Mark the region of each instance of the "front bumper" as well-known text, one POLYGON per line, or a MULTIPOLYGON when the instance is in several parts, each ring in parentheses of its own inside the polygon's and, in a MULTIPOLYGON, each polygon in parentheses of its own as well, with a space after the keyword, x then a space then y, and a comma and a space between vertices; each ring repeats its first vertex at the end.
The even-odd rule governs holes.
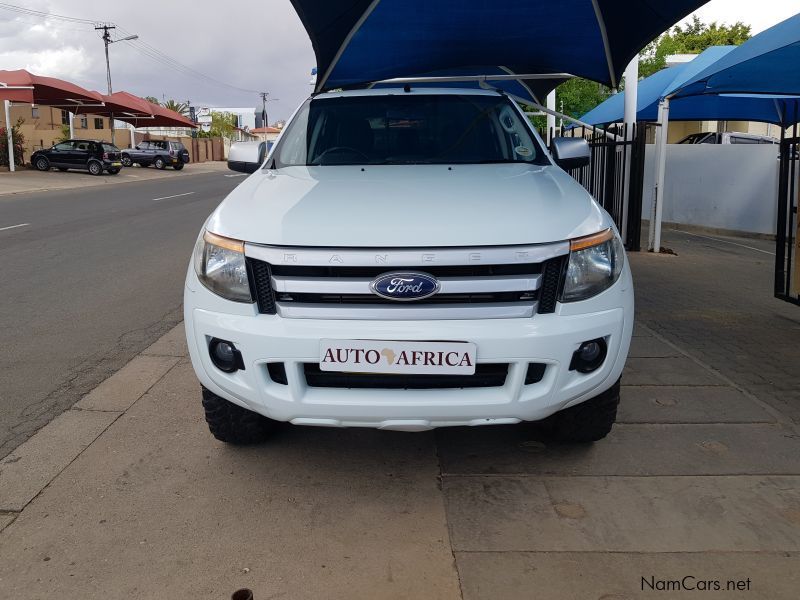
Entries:
POLYGON ((442 426, 503 424, 540 420, 564 408, 592 398, 611 387, 620 376, 628 353, 633 324, 633 291, 630 271, 627 263, 618 283, 591 300, 559 306, 555 314, 538 315, 529 319, 438 321, 342 321, 291 319, 257 313, 255 306, 228 302, 207 291, 189 268, 184 300, 186 334, 193 367, 201 383, 217 395, 273 419, 302 425, 359 426, 405 430, 421 430, 442 426), (476 343, 479 363, 509 363, 509 371, 504 385, 490 388, 412 390, 319 388, 306 385, 303 363, 318 363, 320 339, 362 339, 411 341, 452 340, 476 343), (602 367, 588 375, 569 370, 570 359, 583 341, 605 337, 609 353, 602 367), (222 372, 211 363, 207 342, 215 337, 231 341, 241 353, 246 368, 231 374, 222 372), (546 363, 545 375, 538 383, 524 385, 528 363, 546 363), (277 383, 268 375, 267 363, 283 362, 288 385, 277 383))

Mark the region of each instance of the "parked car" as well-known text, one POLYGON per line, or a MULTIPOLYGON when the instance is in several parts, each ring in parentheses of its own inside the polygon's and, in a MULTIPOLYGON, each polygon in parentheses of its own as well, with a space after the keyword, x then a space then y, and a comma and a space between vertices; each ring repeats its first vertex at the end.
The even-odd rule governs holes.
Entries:
POLYGON ((122 165, 128 167, 137 164, 143 167, 154 166, 158 169, 164 169, 169 166, 176 170, 181 170, 190 160, 189 152, 181 142, 158 140, 142 141, 134 148, 127 148, 122 151, 122 165))
POLYGON ((701 132, 690 134, 678 142, 678 144, 777 144, 780 142, 774 137, 737 132, 701 132))
POLYGON ((214 437, 233 444, 256 442, 269 435, 278 421, 302 425, 362 427, 415 431, 436 427, 491 425, 544 420, 543 431, 556 440, 587 443, 605 437, 615 421, 622 373, 629 349, 634 317, 633 283, 621 239, 610 215, 565 171, 589 164, 590 150, 585 139, 555 138, 551 155, 519 106, 507 95, 493 90, 410 88, 323 92, 304 102, 266 158, 259 143, 242 146, 230 165, 243 172, 259 166, 214 210, 198 236, 184 291, 186 333, 192 365, 201 383, 206 420, 214 437))
POLYGON ((47 171, 54 167, 62 171, 73 169, 87 170, 93 175, 100 175, 105 171, 113 175, 118 174, 122 166, 119 148, 107 142, 92 140, 83 140, 75 139, 57 143, 50 148, 36 151, 31 155, 31 164, 40 171, 47 171))

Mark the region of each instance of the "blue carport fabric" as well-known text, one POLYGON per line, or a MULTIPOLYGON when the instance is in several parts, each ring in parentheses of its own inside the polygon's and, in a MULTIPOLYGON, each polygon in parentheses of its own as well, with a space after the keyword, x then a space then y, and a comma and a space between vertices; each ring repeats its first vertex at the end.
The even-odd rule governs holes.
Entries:
MULTIPOLYGON (((800 98, 789 96, 762 96, 750 94, 707 95, 673 98, 670 103, 670 121, 727 120, 760 121, 784 126, 796 122, 800 108, 800 98)), ((710 47, 691 62, 662 70, 639 82, 637 110, 637 121, 657 121, 659 100, 672 94, 698 73, 728 56, 736 49, 731 46, 710 47)), ((593 126, 621 122, 624 116, 624 94, 616 94, 579 119, 593 126)))
POLYGON ((679 97, 700 94, 743 94, 800 95, 800 13, 762 32, 744 43, 733 51, 687 80, 675 96, 679 97))
MULTIPOLYGON (((455 73, 485 74, 491 69, 502 69, 515 74, 569 73, 616 87, 629 61, 651 40, 705 2, 700 0, 485 0, 291 0, 311 39, 318 62, 318 91, 361 86, 385 79, 455 73)), ((542 96, 561 80, 548 81, 536 80, 523 82, 534 96, 542 96)))

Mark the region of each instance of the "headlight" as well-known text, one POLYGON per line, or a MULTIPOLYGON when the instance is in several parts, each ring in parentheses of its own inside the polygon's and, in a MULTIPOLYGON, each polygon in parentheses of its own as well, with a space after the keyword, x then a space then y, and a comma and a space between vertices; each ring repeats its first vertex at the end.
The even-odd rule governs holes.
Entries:
POLYGON ((611 228, 599 233, 585 237, 571 240, 571 251, 561 301, 566 302, 573 302, 588 299, 604 291, 616 282, 622 270, 624 258, 624 248, 611 228))
POLYGON ((210 290, 220 296, 232 301, 249 303, 253 302, 250 291, 244 253, 244 242, 223 237, 206 231, 198 240, 194 250, 193 261, 195 270, 201 283, 210 290))

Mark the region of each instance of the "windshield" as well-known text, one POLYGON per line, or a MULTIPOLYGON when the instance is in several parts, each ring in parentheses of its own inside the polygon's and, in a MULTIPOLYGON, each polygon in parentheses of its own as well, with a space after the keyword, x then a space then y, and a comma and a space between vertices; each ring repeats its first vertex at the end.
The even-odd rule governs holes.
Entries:
POLYGON ((467 94, 417 95, 398 93, 391 95, 378 95, 312 99, 302 107, 282 137, 275 156, 277 166, 420 164, 437 164, 519 163, 550 164, 543 150, 509 99, 499 95, 471 95, 467 94))

